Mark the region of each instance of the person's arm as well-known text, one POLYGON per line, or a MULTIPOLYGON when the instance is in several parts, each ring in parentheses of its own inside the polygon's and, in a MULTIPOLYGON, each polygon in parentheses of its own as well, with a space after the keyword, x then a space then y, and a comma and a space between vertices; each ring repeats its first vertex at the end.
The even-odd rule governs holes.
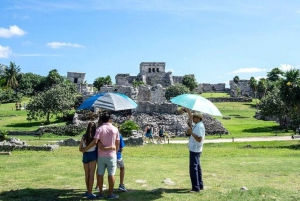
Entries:
POLYGON ((79 151, 81 152, 83 144, 83 141, 81 139, 79 146, 79 151))
POLYGON ((190 109, 186 108, 187 111, 190 119, 194 118, 193 117, 193 116, 190 109))
POLYGON ((105 150, 103 151, 108 150, 116 150, 116 147, 114 146, 106 147, 105 148, 99 140, 98 144, 98 148, 101 150, 105 150))
POLYGON ((194 133, 193 132, 192 128, 189 128, 187 132, 189 134, 193 137, 194 137, 195 140, 200 143, 202 140, 202 136, 199 136, 194 133))
POLYGON ((98 139, 96 138, 94 138, 94 139, 89 145, 84 148, 81 149, 81 152, 84 153, 91 148, 97 144, 98 139))
POLYGON ((115 143, 115 147, 119 147, 120 143, 120 139, 116 139, 115 143))

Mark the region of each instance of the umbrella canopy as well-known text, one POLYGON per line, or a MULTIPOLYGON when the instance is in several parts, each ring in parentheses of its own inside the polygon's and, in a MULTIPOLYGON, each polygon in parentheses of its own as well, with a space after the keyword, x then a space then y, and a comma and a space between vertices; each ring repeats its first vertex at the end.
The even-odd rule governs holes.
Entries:
POLYGON ((207 99, 199 95, 195 94, 183 94, 175 97, 170 100, 173 103, 190 109, 193 110, 205 113, 216 116, 223 116, 216 106, 210 101, 207 99))
POLYGON ((115 92, 102 92, 104 93, 97 94, 91 97, 85 101, 80 105, 78 109, 89 109, 93 107, 96 107, 109 110, 117 111, 122 110, 133 109, 137 107, 138 106, 134 101, 124 94, 119 93, 115 92))

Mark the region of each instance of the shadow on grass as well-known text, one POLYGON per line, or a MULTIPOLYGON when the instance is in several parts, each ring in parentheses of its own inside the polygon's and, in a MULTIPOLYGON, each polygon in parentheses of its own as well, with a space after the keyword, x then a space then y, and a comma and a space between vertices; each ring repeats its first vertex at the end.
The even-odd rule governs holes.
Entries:
POLYGON ((252 147, 251 145, 247 145, 241 148, 261 149, 287 149, 296 150, 300 150, 300 142, 298 143, 293 145, 281 146, 254 146, 252 147))
POLYGON ((232 116, 237 117, 241 115, 236 114, 232 114, 227 116, 232 116))
MULTIPOLYGON (((20 127, 25 128, 37 126, 41 126, 45 125, 41 122, 25 122, 23 123, 19 123, 9 124, 5 126, 8 127, 20 127)), ((64 121, 58 120, 52 122, 50 122, 52 123, 44 126, 51 126, 53 124, 60 123, 64 121)))
POLYGON ((269 132, 282 131, 282 129, 278 126, 267 126, 265 127, 260 127, 247 129, 243 129, 242 131, 248 133, 262 133, 269 132))
POLYGON ((233 118, 238 118, 242 119, 247 118, 251 118, 249 117, 237 116, 233 118))
MULTIPOLYGON (((86 200, 88 199, 82 195, 86 192, 82 189, 54 189, 48 188, 36 189, 26 188, 22 189, 7 191, 0 193, 0 200, 5 201, 12 201, 10 200, 19 201, 53 201, 57 200, 72 201, 86 200)), ((128 189, 128 192, 122 193, 117 190, 113 192, 120 196, 119 200, 156 200, 163 197, 162 193, 179 194, 188 194, 188 189, 167 189, 159 188, 150 191, 148 190, 140 190, 128 189)), ((104 191, 104 195, 107 195, 107 191, 104 191)), ((96 200, 101 200, 99 199, 93 199, 96 200)))

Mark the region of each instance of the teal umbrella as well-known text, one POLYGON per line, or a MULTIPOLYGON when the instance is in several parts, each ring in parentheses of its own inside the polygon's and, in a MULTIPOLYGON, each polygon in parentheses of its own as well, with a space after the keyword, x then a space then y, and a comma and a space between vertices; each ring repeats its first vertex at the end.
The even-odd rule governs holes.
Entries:
POLYGON ((170 100, 173 104, 176 104, 187 108, 193 110, 209 114, 215 116, 223 116, 219 110, 212 102, 205 98, 200 95, 196 94, 183 94, 175 97, 170 100))

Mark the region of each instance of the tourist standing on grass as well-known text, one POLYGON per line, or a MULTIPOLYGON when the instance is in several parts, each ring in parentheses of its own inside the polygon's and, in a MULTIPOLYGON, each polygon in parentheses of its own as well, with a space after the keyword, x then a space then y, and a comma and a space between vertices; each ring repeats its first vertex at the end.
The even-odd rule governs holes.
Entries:
POLYGON ((103 193, 103 179, 106 168, 108 173, 109 194, 106 199, 115 199, 120 196, 113 194, 113 190, 115 181, 115 177, 114 177, 116 170, 117 164, 117 160, 116 147, 119 147, 119 132, 117 128, 111 124, 110 120, 110 116, 108 113, 104 113, 100 117, 103 123, 102 126, 97 128, 95 138, 97 141, 99 150, 98 151, 98 162, 97 160, 98 168, 98 177, 99 193, 98 198, 104 198, 103 193), (105 148, 103 151, 103 147, 105 148))
POLYGON ((117 166, 120 170, 120 182, 119 187, 118 189, 124 192, 127 192, 127 189, 126 189, 124 184, 125 170, 124 162, 122 156, 123 148, 125 147, 125 143, 124 143, 122 135, 120 133, 119 138, 120 136, 120 141, 119 148, 117 154, 117 166))
MULTIPOLYGON (((92 192, 94 180, 95 170, 96 166, 97 156, 96 144, 94 142, 93 146, 84 152, 82 160, 84 168, 85 174, 85 180, 87 192, 85 194, 89 200, 97 197, 92 192)), ((80 142, 79 149, 79 151, 81 151, 88 146, 93 142, 96 130, 96 126, 94 122, 89 122, 87 129, 80 142)))
POLYGON ((159 131, 158 132, 159 136, 157 142, 163 143, 162 142, 162 137, 164 140, 164 144, 165 142, 166 138, 165 140, 164 130, 164 126, 162 125, 160 126, 159 127, 159 131))
POLYGON ((202 178, 202 172, 200 160, 200 157, 202 153, 204 140, 205 138, 205 129, 204 125, 202 121, 203 117, 201 113, 194 113, 193 116, 188 108, 189 117, 190 116, 192 115, 193 123, 194 121, 195 125, 193 128, 190 127, 187 132, 190 136, 188 144, 189 152, 189 170, 191 182, 192 186, 191 193, 200 192, 200 190, 204 190, 204 186, 202 178))

